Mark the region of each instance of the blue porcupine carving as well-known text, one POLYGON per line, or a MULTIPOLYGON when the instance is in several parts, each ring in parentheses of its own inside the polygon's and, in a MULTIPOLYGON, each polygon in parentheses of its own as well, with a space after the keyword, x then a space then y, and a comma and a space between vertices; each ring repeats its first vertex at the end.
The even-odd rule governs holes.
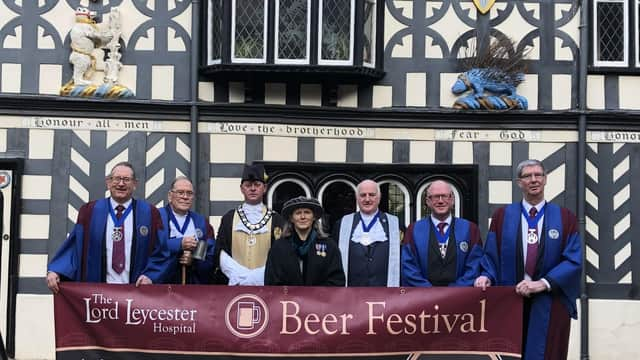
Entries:
POLYGON ((491 43, 486 51, 480 54, 476 52, 475 56, 460 61, 464 70, 453 85, 452 90, 453 94, 460 95, 470 91, 470 94, 459 97, 452 107, 459 109, 480 109, 497 110, 520 109, 527 110, 528 102, 526 98, 516 93, 516 88, 524 79, 524 58, 527 52, 522 49, 514 50, 514 42, 506 37, 491 43))

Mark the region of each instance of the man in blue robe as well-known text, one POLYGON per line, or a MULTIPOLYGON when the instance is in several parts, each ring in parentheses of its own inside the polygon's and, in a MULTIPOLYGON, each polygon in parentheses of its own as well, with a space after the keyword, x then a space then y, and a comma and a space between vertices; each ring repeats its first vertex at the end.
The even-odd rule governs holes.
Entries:
POLYGON ((515 286, 515 291, 524 298, 523 336, 523 357, 528 360, 549 359, 566 359, 567 355, 570 326, 570 317, 577 318, 576 300, 579 295, 581 282, 582 252, 576 217, 567 209, 545 201, 544 190, 546 183, 546 174, 543 164, 537 160, 527 160, 520 163, 517 168, 517 182, 523 193, 523 200, 499 209, 493 214, 485 248, 485 254, 481 266, 483 275, 476 280, 476 286, 483 287, 492 285, 515 286))
POLYGON ((398 287, 400 283, 400 256, 401 226, 399 220, 396 216, 380 211, 379 206, 381 196, 379 184, 371 180, 363 180, 357 187, 357 200, 359 211, 344 216, 335 227, 333 238, 337 239, 347 280, 346 286, 365 286, 398 287))
POLYGON ((89 202, 80 208, 76 225, 49 264, 47 275, 47 285, 53 293, 59 292, 59 281, 67 281, 121 283, 149 284, 163 282, 165 262, 169 255, 159 212, 155 207, 145 201, 131 198, 138 181, 131 163, 122 162, 115 165, 105 181, 111 197, 89 202))
POLYGON ((206 284, 212 282, 213 268, 214 237, 212 227, 204 216, 190 210, 193 203, 194 194, 192 182, 184 176, 179 176, 172 183, 168 195, 168 204, 160 210, 163 226, 168 231, 169 235, 167 243, 172 258, 167 265, 167 283, 181 284, 206 284), (198 253, 202 247, 202 255, 198 253))
POLYGON ((454 201, 454 195, 450 184, 441 180, 436 180, 426 186, 426 203, 431 211, 431 215, 410 225, 405 234, 402 249, 402 286, 408 286, 429 287, 434 286, 472 286, 479 274, 480 264, 483 254, 482 244, 479 230, 476 224, 465 219, 453 217, 451 213, 454 201))

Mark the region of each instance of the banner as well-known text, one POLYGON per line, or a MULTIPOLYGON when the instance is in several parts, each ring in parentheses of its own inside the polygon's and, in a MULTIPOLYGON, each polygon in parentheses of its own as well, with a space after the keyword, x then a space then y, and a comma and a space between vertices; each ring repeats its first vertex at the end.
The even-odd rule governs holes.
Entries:
POLYGON ((130 359, 259 358, 263 357, 314 358, 453 359, 520 359, 522 335, 522 301, 512 287, 491 287, 485 292, 477 288, 340 288, 318 287, 259 287, 155 285, 148 286, 116 285, 88 283, 62 283, 60 293, 54 296, 55 326, 57 359, 130 359))

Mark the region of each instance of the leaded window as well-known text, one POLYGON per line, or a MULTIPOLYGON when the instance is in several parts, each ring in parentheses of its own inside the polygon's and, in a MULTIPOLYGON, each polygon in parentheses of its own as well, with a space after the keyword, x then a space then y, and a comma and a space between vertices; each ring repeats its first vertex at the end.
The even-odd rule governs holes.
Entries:
POLYGON ((340 64, 349 65, 352 61, 352 50, 353 36, 354 0, 320 0, 320 35, 319 50, 320 58, 318 62, 322 64, 340 64))
POLYGON ((364 37, 362 47, 363 45, 363 63, 368 66, 375 67, 375 48, 376 26, 376 0, 366 0, 364 4, 364 37))
POLYGON ((223 24, 222 19, 223 12, 222 7, 223 0, 210 0, 210 6, 208 10, 209 24, 209 39, 210 43, 208 48, 209 54, 208 58, 210 63, 220 63, 222 56, 222 36, 223 32, 222 25, 223 24))
POLYGON ((592 64, 596 67, 635 68, 640 67, 640 52, 639 31, 640 27, 639 14, 640 0, 592 0, 592 45, 593 51, 592 64))
MULTIPOLYGON (((212 79, 243 80, 259 75, 261 79, 283 81, 302 78, 309 82, 334 82, 335 77, 347 83, 370 83, 384 76, 382 56, 383 46, 382 41, 376 41, 384 32, 378 19, 384 7, 384 1, 375 0, 206 0, 203 9, 207 34, 205 41, 206 62, 199 73, 212 79)), ((250 92, 255 91, 247 87, 244 94, 251 98, 250 92)), ((330 104, 334 99, 327 99, 330 104)))
POLYGON ((288 63, 292 64, 299 63, 309 63, 309 51, 310 33, 309 29, 310 23, 310 0, 277 0, 276 7, 276 19, 277 23, 276 27, 275 48, 277 50, 275 63, 288 63))
POLYGON ((232 58, 234 61, 256 63, 265 62, 266 58, 266 19, 267 0, 233 0, 233 12, 232 16, 233 24, 232 58))

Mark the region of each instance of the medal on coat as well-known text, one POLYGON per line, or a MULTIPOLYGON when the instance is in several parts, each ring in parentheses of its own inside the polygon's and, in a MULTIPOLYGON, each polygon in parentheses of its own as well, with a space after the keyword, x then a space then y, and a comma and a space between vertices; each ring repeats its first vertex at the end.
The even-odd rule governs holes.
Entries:
POLYGON ((528 230, 526 238, 527 243, 532 245, 538 243, 539 237, 537 232, 539 220, 543 217, 545 211, 546 203, 536 214, 533 218, 525 209, 521 204, 521 210, 522 214, 527 222, 528 226, 528 230))
POLYGON ((256 236, 255 235, 253 231, 251 231, 247 240, 248 247, 249 246, 254 246, 257 242, 256 236))
POLYGON ((361 244, 365 246, 367 246, 371 244, 371 240, 369 232, 376 223, 378 221, 380 214, 381 213, 377 212, 370 222, 368 223, 370 224, 365 224, 365 223, 364 219, 361 219, 362 231, 361 240, 361 244))
POLYGON ((121 226, 119 227, 114 227, 113 230, 111 237, 113 242, 117 242, 122 240, 124 236, 123 235, 122 227, 121 226))
POLYGON ((452 227, 452 226, 447 227, 447 230, 442 235, 440 232, 433 223, 434 222, 431 222, 433 230, 433 232, 435 235, 438 242, 440 253, 442 258, 445 258, 446 256, 448 245, 450 231, 452 227))
POLYGON ((361 239, 361 243, 362 245, 367 246, 371 244, 371 240, 369 234, 370 233, 362 233, 361 239))
POLYGON ((124 210, 119 219, 110 202, 109 201, 108 206, 109 213, 114 225, 112 235, 111 234, 112 241, 116 242, 121 241, 124 237, 123 228, 124 230, 124 222, 127 217, 132 210, 133 202, 124 210))
POLYGON ((327 253, 326 254, 327 245, 323 243, 316 243, 315 245, 316 249, 316 253, 317 255, 322 257, 326 257, 327 253))
POLYGON ((441 252, 441 257, 444 258, 446 257, 447 247, 447 243, 443 243, 445 244, 439 244, 440 254, 441 252))

